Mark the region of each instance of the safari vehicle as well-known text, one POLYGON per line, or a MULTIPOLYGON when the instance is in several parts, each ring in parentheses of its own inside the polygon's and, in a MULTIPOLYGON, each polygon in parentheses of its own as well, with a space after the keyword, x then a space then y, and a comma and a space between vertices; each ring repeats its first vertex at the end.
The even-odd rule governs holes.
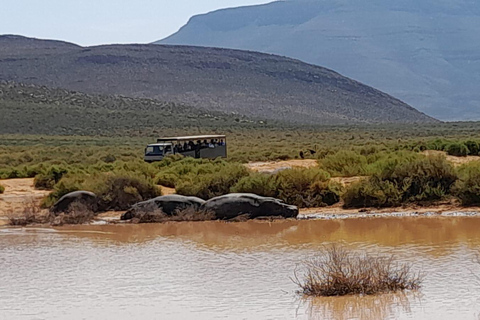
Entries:
POLYGON ((227 154, 227 150, 226 135, 199 135, 198 136, 168 137, 157 139, 157 143, 149 144, 145 149, 144 161, 148 162, 161 161, 166 155, 179 154, 190 157, 214 159, 220 157, 226 158, 227 154))

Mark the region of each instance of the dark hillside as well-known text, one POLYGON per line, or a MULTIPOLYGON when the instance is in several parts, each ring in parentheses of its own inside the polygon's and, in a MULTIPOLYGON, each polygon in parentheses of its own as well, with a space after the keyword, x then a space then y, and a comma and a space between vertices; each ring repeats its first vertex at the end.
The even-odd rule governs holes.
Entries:
POLYGON ((219 112, 202 110, 175 103, 168 103, 150 99, 146 99, 85 94, 61 89, 54 89, 32 85, 0 82, 0 134, 87 135, 92 136, 97 135, 126 137, 130 136, 155 135, 167 131, 182 134, 186 132, 202 132, 207 133, 234 128, 265 127, 265 121, 248 119, 244 117, 230 115, 219 112))
POLYGON ((347 78, 331 70, 283 57, 260 53, 235 50, 177 46, 141 45, 114 45, 83 48, 60 42, 29 39, 20 37, 0 37, 0 79, 99 94, 118 94, 131 97, 149 98, 185 104, 206 109, 230 113, 235 112, 246 116, 294 122, 317 124, 430 122, 436 121, 397 99, 377 90, 347 78))

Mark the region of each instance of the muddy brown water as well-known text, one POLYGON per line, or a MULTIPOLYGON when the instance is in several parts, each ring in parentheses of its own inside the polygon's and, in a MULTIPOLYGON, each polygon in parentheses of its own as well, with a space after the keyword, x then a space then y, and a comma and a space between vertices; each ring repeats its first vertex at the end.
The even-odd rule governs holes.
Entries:
POLYGON ((54 228, 0 228, 0 319, 478 319, 480 310, 480 265, 474 260, 480 249, 480 217, 411 218, 388 218, 335 220, 227 223, 217 222, 176 223, 143 225, 97 225, 54 228), (302 299, 294 292, 298 289, 291 279, 299 262, 314 255, 322 246, 338 242, 349 248, 374 253, 393 253, 402 261, 413 262, 415 270, 422 270, 426 275, 421 291, 363 297, 354 296, 308 299, 302 299))

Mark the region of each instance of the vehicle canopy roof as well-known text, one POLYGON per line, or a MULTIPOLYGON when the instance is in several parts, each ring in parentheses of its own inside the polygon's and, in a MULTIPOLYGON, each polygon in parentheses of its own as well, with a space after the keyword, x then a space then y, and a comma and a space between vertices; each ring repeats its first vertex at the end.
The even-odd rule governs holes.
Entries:
POLYGON ((226 139, 226 135, 198 135, 196 136, 187 136, 171 137, 167 137, 159 138, 158 137, 157 142, 174 141, 193 141, 197 140, 216 139, 226 139))
POLYGON ((171 143, 151 143, 153 144, 148 144, 148 146, 170 146, 173 144, 171 143))

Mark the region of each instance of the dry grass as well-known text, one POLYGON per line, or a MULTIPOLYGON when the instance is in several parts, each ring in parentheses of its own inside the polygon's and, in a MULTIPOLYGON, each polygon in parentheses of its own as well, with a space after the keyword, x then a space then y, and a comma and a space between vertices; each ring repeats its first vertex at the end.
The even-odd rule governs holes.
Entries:
POLYGON ((145 210, 137 213, 133 219, 132 218, 132 223, 159 223, 171 221, 201 221, 212 220, 216 217, 213 212, 196 209, 192 207, 189 207, 181 210, 176 210, 174 214, 170 216, 166 214, 160 209, 156 208, 152 210, 145 210))
POLYGON ((38 224, 49 224, 53 226, 58 226, 66 224, 82 224, 92 221, 96 214, 92 211, 84 204, 75 202, 71 204, 68 212, 57 215, 50 213, 45 214, 45 212, 41 210, 40 206, 33 201, 29 201, 25 205, 22 213, 16 215, 10 214, 8 215, 9 221, 9 225, 14 226, 24 226, 38 224))
POLYGON ((54 226, 59 226, 67 224, 68 225, 78 224, 82 224, 87 223, 93 220, 96 214, 86 205, 83 203, 78 202, 74 202, 70 204, 68 212, 59 214, 60 215, 49 214, 47 218, 50 224, 54 226))
POLYGON ((34 224, 43 224, 47 222, 47 218, 46 216, 36 202, 30 199, 30 200, 26 201, 20 214, 14 214, 13 211, 7 214, 8 219, 9 221, 9 225, 16 226, 24 226, 34 224))
POLYGON ((373 256, 366 254, 361 254, 348 251, 344 248, 334 246, 326 248, 320 256, 304 262, 304 266, 306 270, 303 281, 299 279, 296 271, 294 281, 301 289, 299 293, 310 296, 340 296, 353 294, 366 295, 404 290, 412 290, 419 289, 423 279, 423 275, 412 271, 410 263, 399 263, 395 261, 393 256, 373 256))

